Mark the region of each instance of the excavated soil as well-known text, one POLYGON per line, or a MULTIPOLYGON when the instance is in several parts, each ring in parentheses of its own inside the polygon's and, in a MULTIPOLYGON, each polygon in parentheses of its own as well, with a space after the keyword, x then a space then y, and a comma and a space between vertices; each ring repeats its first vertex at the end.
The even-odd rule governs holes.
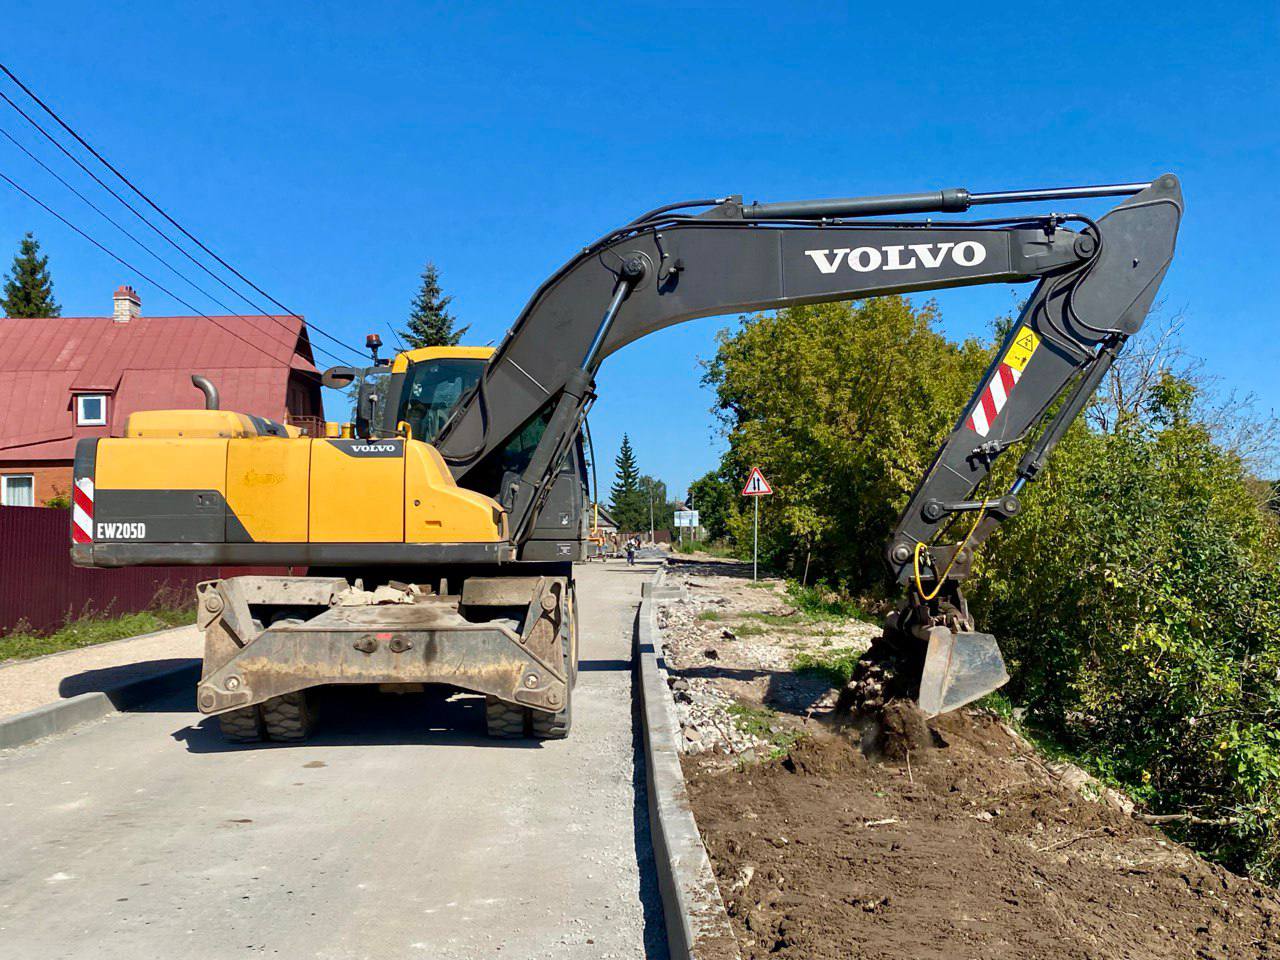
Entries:
MULTIPOLYGON (((667 669, 682 727, 689 794, 744 958, 803 958, 807 960, 1123 960, 1280 960, 1280 892, 1228 873, 1130 816, 1132 805, 1070 765, 1049 763, 999 719, 975 710, 926 721, 911 704, 890 703, 874 723, 837 727, 833 690, 790 667, 795 655, 863 644, 877 631, 868 624, 812 623, 789 608, 780 582, 750 586, 750 571, 732 563, 683 562, 670 569, 669 581, 685 585, 690 598, 660 607, 667 669), (749 736, 734 725, 731 704, 771 710, 768 730, 749 736)), ((718 957, 713 945, 699 956, 718 957)))
POLYGON ((823 729, 801 740, 783 757, 729 771, 698 756, 685 757, 690 796, 744 957, 922 960, 1059 960, 1199 958, 1280 958, 1280 897, 1274 889, 1231 875, 1112 807, 1088 798, 1065 785, 997 720, 984 714, 953 715, 925 724, 913 708, 891 710, 886 736, 867 738, 864 731, 823 729), (878 738, 898 760, 865 758, 861 746, 878 738))

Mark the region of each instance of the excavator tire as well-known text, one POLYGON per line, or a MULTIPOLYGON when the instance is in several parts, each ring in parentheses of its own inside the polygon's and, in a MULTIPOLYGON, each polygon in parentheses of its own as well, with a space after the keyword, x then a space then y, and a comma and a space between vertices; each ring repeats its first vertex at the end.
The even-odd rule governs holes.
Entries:
POLYGON ((567 612, 562 624, 562 639, 569 682, 566 689, 565 709, 551 715, 541 711, 530 711, 532 735, 538 739, 554 740, 567 738, 571 730, 573 687, 576 683, 578 643, 576 592, 571 585, 568 596, 567 612))
POLYGON ((219 715, 218 719, 223 740, 234 743, 244 743, 257 742, 263 739, 264 731, 263 719, 258 704, 250 707, 241 708, 219 715))
POLYGON ((531 722, 532 736, 537 739, 555 740, 567 738, 571 729, 572 711, 572 693, 565 709, 554 714, 550 714, 540 711, 530 711, 532 718, 531 722))
POLYGON ((486 696, 485 708, 487 733, 489 737, 497 739, 520 739, 526 735, 526 719, 530 711, 526 708, 511 704, 492 696, 486 696))
POLYGON ((269 699, 262 706, 262 713, 267 735, 270 740, 280 742, 301 742, 307 738, 313 725, 314 716, 305 691, 298 691, 269 699))
POLYGON ((579 620, 576 596, 576 586, 571 580, 568 595, 569 599, 567 620, 568 630, 567 638, 569 644, 567 654, 567 667, 570 687, 576 685, 578 670, 579 646, 579 620))

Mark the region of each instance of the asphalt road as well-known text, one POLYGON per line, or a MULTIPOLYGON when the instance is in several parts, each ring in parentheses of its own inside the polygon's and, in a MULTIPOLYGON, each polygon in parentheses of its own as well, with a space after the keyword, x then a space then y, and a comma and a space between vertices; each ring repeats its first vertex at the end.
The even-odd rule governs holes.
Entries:
POLYGON ((484 738, 481 699, 336 690, 321 701, 323 725, 305 746, 230 747, 219 740, 215 722, 199 717, 188 696, 92 724, 59 739, 0 753, 0 954, 7 958, 226 958, 265 953, 290 958, 624 958, 665 956, 643 788, 643 767, 632 722, 631 641, 641 584, 653 567, 612 562, 579 567, 582 667, 575 695, 574 733, 568 741, 499 743, 484 738))

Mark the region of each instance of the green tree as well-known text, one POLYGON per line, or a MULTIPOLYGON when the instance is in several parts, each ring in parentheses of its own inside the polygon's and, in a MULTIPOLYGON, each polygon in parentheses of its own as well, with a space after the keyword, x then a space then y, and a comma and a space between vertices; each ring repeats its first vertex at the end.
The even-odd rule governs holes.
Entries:
POLYGON ((668 530, 674 534, 674 513, 680 503, 670 498, 666 482, 645 474, 639 478, 639 488, 644 511, 643 529, 648 530, 650 526, 650 509, 652 509, 652 525, 654 530, 668 530))
POLYGON ((728 539, 730 522, 736 510, 739 488, 735 488, 732 481, 726 479, 720 470, 713 470, 691 483, 688 493, 690 504, 699 512, 699 521, 709 539, 715 541, 728 539))
POLYGON ((457 345, 470 326, 454 330, 455 319, 448 309, 453 298, 443 294, 437 269, 433 262, 428 262, 421 275, 421 286, 411 305, 411 310, 405 329, 400 332, 401 339, 411 348, 457 345))
POLYGON ((1280 877, 1280 640, 1280 530, 1275 517, 1253 494, 1254 482, 1238 455, 1220 445, 1195 413, 1197 387, 1185 378, 1166 373, 1156 379, 1136 412, 1105 433, 1078 423, 1060 445, 1042 481, 1025 489, 1023 515, 1002 529, 983 554, 971 594, 980 621, 999 636, 1014 676, 1009 693, 1030 708, 1029 719, 1092 768, 1122 785, 1155 813, 1195 813, 1204 823, 1170 828, 1235 869, 1280 877))
MULTIPOLYGON (((776 492, 760 504, 761 561, 800 575, 811 565, 811 578, 842 582, 860 593, 884 588, 881 550, 907 497, 930 462, 938 443, 949 432, 990 357, 990 347, 973 339, 956 345, 935 329, 938 314, 932 303, 916 308, 899 296, 866 301, 796 307, 744 320, 738 329, 719 334, 717 354, 707 365, 704 381, 715 389, 718 408, 730 445, 720 472, 740 489, 752 465, 760 467, 776 492)), ((741 509, 728 513, 726 524, 732 540, 751 549, 752 511, 741 509)))
POLYGON ((611 490, 610 512, 622 533, 631 533, 648 529, 648 498, 640 483, 640 476, 635 455, 628 435, 624 433, 620 451, 615 459, 616 475, 611 490))
POLYGON ((10 271, 5 275, 4 294, 0 304, 5 316, 25 318, 55 317, 60 316, 60 307, 53 297, 53 282, 48 270, 48 256, 40 256, 40 244, 29 231, 21 240, 10 271))

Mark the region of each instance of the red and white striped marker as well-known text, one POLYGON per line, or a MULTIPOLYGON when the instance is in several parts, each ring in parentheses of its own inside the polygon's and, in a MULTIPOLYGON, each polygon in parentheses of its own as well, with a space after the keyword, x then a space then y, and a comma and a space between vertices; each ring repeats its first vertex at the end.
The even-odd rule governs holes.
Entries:
POLYGON ((1040 343, 1040 338, 1030 327, 1024 326, 1018 329, 991 379, 981 392, 977 401, 965 422, 966 426, 981 436, 986 437, 990 432, 996 419, 1004 408, 1015 386, 1040 343))
POLYGON ((1020 377, 1020 371, 1001 361, 997 368, 996 374, 982 392, 978 402, 967 420, 967 426, 982 436, 987 436, 995 420, 1008 401, 1009 396, 1020 377))
POLYGON ((94 484, 92 478, 77 478, 73 488, 72 521, 72 538, 74 543, 93 543, 93 518, 94 484))

